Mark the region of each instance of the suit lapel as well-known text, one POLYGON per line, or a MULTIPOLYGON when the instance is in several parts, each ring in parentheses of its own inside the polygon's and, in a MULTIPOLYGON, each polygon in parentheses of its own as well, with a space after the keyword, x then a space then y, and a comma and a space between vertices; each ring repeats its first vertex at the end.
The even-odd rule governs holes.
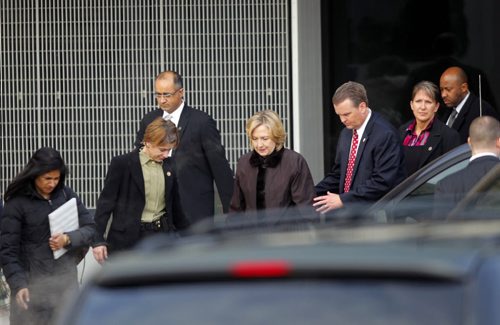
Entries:
POLYGON ((134 182, 139 188, 141 193, 145 196, 144 177, 143 178, 142 168, 140 162, 138 149, 137 151, 133 153, 129 162, 132 178, 134 182))
MULTIPOLYGON (((430 136, 426 143, 423 147, 426 148, 420 153, 424 156, 420 161, 421 163, 426 162, 427 162, 429 158, 433 152, 437 148, 439 144, 442 139, 442 127, 437 123, 436 122, 436 118, 433 123, 432 127, 430 131, 430 136)), ((419 168, 423 166, 419 165, 419 168)), ((448 126, 443 126, 446 127, 448 126)))
POLYGON ((192 108, 186 105, 185 105, 182 112, 177 126, 179 135, 179 143, 177 147, 177 148, 172 151, 172 158, 176 153, 182 142, 182 139, 185 133, 188 126, 192 110, 192 108))
MULTIPOLYGON (((426 149, 422 152, 423 158, 419 160, 421 161, 419 162, 426 162, 432 153, 437 147, 442 138, 441 131, 442 130, 436 130, 434 134, 432 131, 430 137, 427 142, 424 146, 426 149)), ((422 165, 418 166, 422 168, 422 165)))
POLYGON ((181 140, 183 135, 185 132, 189 122, 192 108, 186 105, 185 105, 182 112, 177 126, 179 133, 180 140, 181 140))
POLYGON ((468 115, 472 108, 471 107, 473 99, 473 94, 469 92, 469 96, 463 106, 453 124, 453 129, 459 130, 462 126, 466 120, 466 116, 468 115))
POLYGON ((346 128, 343 129, 344 134, 341 133, 339 141, 339 147, 340 153, 339 158, 343 161, 340 161, 340 184, 339 182, 340 190, 341 194, 343 191, 345 178, 346 176, 348 162, 349 158, 351 142, 353 131, 346 128))
MULTIPOLYGON (((351 184, 351 188, 353 188, 352 184, 354 184, 357 171, 360 160, 373 127, 375 117, 375 113, 373 111, 361 138, 359 138, 358 147, 353 171, 352 176, 351 184)), ((347 167, 350 153, 353 131, 351 130, 346 130, 346 134, 345 138, 341 138, 343 142, 341 148, 346 148, 347 152, 343 155, 348 158, 344 161, 345 165, 340 167, 342 167, 340 181, 339 185, 340 187, 340 193, 343 193, 345 179, 347 171, 347 167)))
POLYGON ((172 185, 171 178, 173 176, 172 165, 172 159, 169 157, 164 160, 162 165, 165 178, 165 188, 166 202, 168 202, 167 200, 171 198, 172 185))
POLYGON ((358 148, 354 167, 352 179, 354 183, 355 176, 357 172, 358 166, 360 162, 361 157, 368 141, 373 128, 375 116, 375 112, 372 112, 372 114, 369 120, 361 138, 359 140, 358 148))

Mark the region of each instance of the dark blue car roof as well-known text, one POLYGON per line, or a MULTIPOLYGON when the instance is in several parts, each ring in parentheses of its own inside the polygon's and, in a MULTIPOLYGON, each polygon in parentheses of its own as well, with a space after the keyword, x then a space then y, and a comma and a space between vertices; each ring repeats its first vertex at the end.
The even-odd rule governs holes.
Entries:
POLYGON ((233 234, 228 237, 220 234, 217 238, 200 236, 145 250, 138 250, 116 255, 103 268, 94 281, 101 285, 119 285, 125 283, 156 281, 176 281, 194 279, 231 278, 236 265, 256 266, 277 263, 286 266, 287 277, 307 277, 313 274, 330 277, 375 277, 430 279, 437 279, 451 281, 465 281, 476 268, 484 249, 490 249, 500 233, 500 221, 491 220, 473 223, 434 224, 431 229, 427 224, 373 226, 348 229, 318 229, 311 231, 260 234, 233 234))

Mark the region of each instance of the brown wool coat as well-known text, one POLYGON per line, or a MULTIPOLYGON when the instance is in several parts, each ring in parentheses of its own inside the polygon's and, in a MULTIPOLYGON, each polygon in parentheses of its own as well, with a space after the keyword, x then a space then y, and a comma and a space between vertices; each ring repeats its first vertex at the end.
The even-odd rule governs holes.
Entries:
MULTIPOLYGON (((296 205, 301 205, 312 204, 312 201, 315 196, 314 183, 307 163, 303 156, 296 152, 285 148, 281 160, 276 167, 268 167, 265 180, 265 193, 266 209, 279 208, 284 208, 296 205)), ((258 167, 253 167, 250 163, 251 151, 241 157, 238 162, 235 177, 234 190, 229 211, 234 212, 256 210, 256 196, 258 167)))

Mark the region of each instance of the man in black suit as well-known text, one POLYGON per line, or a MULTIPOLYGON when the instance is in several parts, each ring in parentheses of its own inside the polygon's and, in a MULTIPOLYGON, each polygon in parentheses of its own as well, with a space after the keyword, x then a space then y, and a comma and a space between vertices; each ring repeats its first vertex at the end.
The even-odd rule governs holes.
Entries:
POLYGON ((498 119, 499 117, 495 109, 486 101, 482 100, 482 113, 480 109, 480 99, 475 95, 469 91, 467 75, 462 68, 454 66, 445 70, 441 76, 440 83, 441 96, 447 108, 443 114, 440 114, 442 121, 459 132, 462 143, 466 143, 469 135, 469 128, 473 120, 480 116, 492 116, 498 119))
POLYGON ((471 124, 468 141, 472 152, 472 156, 467 167, 442 179, 436 184, 435 195, 435 206, 439 208, 443 207, 445 210, 438 211, 449 211, 449 208, 455 206, 482 177, 496 165, 500 163, 500 122, 489 116, 477 117, 471 124))
POLYGON ((347 82, 337 89, 332 99, 335 112, 346 127, 341 131, 338 143, 334 166, 324 179, 315 186, 318 197, 314 198, 316 211, 323 213, 340 208, 349 203, 362 202, 373 202, 381 197, 404 179, 403 150, 397 130, 379 114, 369 109, 367 94, 364 86, 355 82, 347 82))
POLYGON ((155 81, 155 91, 159 108, 149 113, 141 120, 135 143, 135 147, 140 147, 146 126, 157 117, 161 116, 165 119, 171 119, 177 126, 180 133, 180 143, 172 154, 178 169, 177 176, 181 203, 185 213, 192 224, 205 218, 212 218, 214 214, 214 180, 217 187, 224 212, 228 212, 229 204, 233 189, 233 173, 226 158, 224 148, 221 143, 221 138, 215 122, 208 114, 187 105, 184 101, 184 90, 181 76, 177 72, 169 70, 159 74, 155 81))

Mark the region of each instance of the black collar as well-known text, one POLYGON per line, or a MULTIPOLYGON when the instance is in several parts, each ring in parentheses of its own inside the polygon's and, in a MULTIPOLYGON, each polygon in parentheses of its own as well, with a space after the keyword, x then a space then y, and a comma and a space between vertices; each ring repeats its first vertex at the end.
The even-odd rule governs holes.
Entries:
POLYGON ((251 166, 256 167, 260 167, 265 168, 270 167, 272 168, 277 166, 280 162, 283 155, 284 149, 284 147, 278 151, 274 151, 269 155, 265 157, 260 156, 255 150, 253 150, 250 158, 250 162, 251 166))

